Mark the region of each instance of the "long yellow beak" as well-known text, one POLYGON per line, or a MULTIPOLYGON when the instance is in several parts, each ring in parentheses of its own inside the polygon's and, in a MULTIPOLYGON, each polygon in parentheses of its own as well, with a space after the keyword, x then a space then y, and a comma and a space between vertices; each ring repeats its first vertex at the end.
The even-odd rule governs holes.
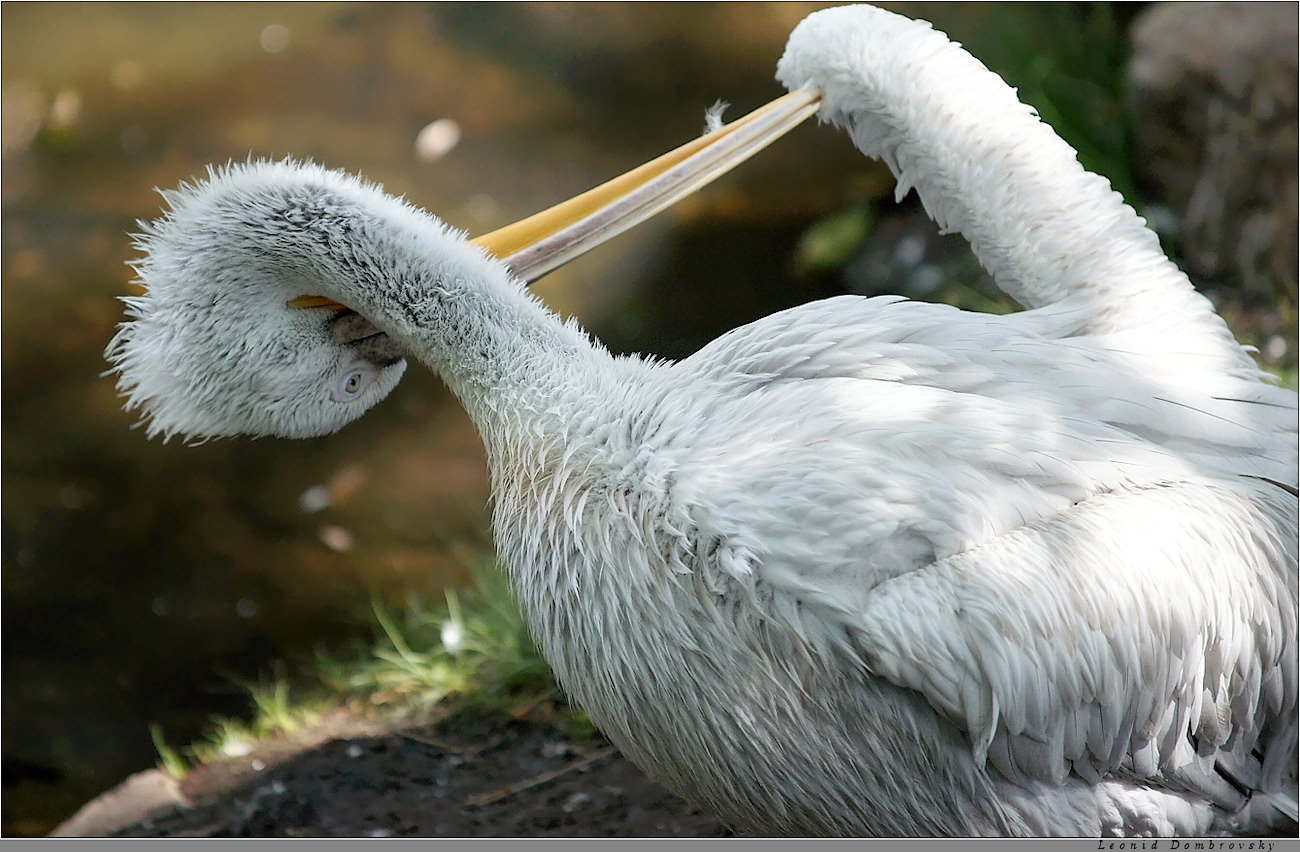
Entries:
MULTIPOLYGON (((578 196, 508 226, 476 238, 472 242, 505 262, 516 276, 530 283, 570 260, 647 219, 729 171, 815 113, 820 105, 820 94, 802 89, 784 96, 732 122, 578 196)), ((288 302, 293 307, 308 308, 323 307, 340 309, 344 306, 320 296, 303 296, 288 302)))
POLYGON ((531 283, 561 265, 656 214, 735 167, 818 111, 820 94, 802 90, 784 96, 735 121, 582 194, 518 222, 471 241, 504 261, 519 278, 531 283))

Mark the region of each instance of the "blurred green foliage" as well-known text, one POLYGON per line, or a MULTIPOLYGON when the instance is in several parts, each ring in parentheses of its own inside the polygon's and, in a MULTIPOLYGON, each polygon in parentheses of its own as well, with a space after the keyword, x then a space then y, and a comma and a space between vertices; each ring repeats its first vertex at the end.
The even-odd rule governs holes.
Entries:
POLYGON ((248 720, 215 717, 209 731, 196 743, 180 748, 169 745, 158 725, 150 729, 160 765, 175 777, 183 777, 194 765, 246 754, 258 743, 276 736, 294 736, 344 707, 354 716, 417 722, 431 718, 436 710, 445 713, 469 710, 517 716, 546 702, 577 735, 589 735, 596 731, 584 714, 567 706, 548 665, 531 639, 504 573, 487 556, 471 568, 474 587, 459 592, 448 588, 442 605, 431 605, 412 592, 401 608, 373 600, 373 635, 370 641, 355 641, 341 650, 319 650, 307 682, 294 684, 282 673, 245 685, 252 707, 248 720))
POLYGON ((372 642, 356 644, 346 653, 319 652, 318 662, 323 682, 339 694, 374 706, 426 711, 450 696, 503 711, 559 696, 551 671, 529 634, 505 575, 486 557, 470 569, 475 586, 462 592, 447 588, 443 605, 432 605, 411 593, 401 610, 375 600, 374 607, 376 634, 372 642))

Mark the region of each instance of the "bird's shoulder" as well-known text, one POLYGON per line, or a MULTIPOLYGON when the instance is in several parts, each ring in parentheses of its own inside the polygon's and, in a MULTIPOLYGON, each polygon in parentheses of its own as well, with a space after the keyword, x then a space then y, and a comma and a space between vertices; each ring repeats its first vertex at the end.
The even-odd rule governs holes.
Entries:
POLYGON ((1178 335, 1144 328, 1091 334, 1087 329, 1088 306, 1077 300, 1006 315, 992 315, 894 297, 841 296, 794 307, 728 332, 674 367, 688 384, 705 392, 712 403, 724 406, 745 396, 790 397, 786 410, 817 392, 801 385, 812 382, 837 404, 850 397, 872 397, 889 403, 864 409, 874 419, 883 411, 947 419, 960 434, 977 415, 1012 427, 1017 419, 1096 441, 1102 452, 1117 443, 1167 449, 1202 472, 1221 476, 1254 475, 1297 486, 1296 393, 1278 386, 1257 370, 1240 369, 1216 351, 1197 348, 1178 335))
POLYGON ((899 296, 862 297, 845 295, 811 302, 780 311, 725 333, 682 362, 682 368, 700 379, 733 384, 738 388, 785 380, 844 377, 889 381, 912 380, 944 368, 952 368, 976 354, 971 347, 993 348, 994 341, 1006 344, 1036 336, 1017 327, 1017 320, 1006 317, 966 312, 947 305, 911 301, 899 296))

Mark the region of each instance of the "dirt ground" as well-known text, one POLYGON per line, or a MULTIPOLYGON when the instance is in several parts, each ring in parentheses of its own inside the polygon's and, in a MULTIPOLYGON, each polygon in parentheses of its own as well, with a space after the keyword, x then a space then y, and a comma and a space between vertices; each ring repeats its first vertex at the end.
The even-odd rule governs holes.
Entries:
MULTIPOLYGON (((360 721, 342 713, 293 741, 268 741, 248 754, 198 767, 178 781, 159 769, 139 773, 88 804, 55 831, 52 836, 169 837, 391 837, 508 838, 549 837, 626 838, 742 836, 651 781, 598 734, 578 733, 553 714, 534 714, 522 719, 491 713, 464 711, 438 722, 405 725, 360 721)), ((1294 830, 1277 836, 1296 837, 1294 830)))
POLYGON ((249 754, 197 768, 178 783, 159 769, 141 774, 87 806, 55 834, 132 837, 705 837, 732 836, 725 826, 650 781, 601 737, 575 734, 555 719, 537 715, 523 719, 464 711, 439 723, 387 726, 339 718, 304 741, 265 743, 249 754))

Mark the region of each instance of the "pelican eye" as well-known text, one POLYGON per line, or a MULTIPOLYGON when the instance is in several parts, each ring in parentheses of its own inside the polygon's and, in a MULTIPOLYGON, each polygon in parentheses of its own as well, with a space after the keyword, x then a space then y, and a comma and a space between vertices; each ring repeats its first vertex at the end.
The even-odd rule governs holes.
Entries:
POLYGON ((360 396, 373 382, 379 373, 378 368, 369 364, 362 363, 350 365, 340 373, 335 386, 331 393, 331 399, 336 402, 343 403, 351 401, 360 396))

